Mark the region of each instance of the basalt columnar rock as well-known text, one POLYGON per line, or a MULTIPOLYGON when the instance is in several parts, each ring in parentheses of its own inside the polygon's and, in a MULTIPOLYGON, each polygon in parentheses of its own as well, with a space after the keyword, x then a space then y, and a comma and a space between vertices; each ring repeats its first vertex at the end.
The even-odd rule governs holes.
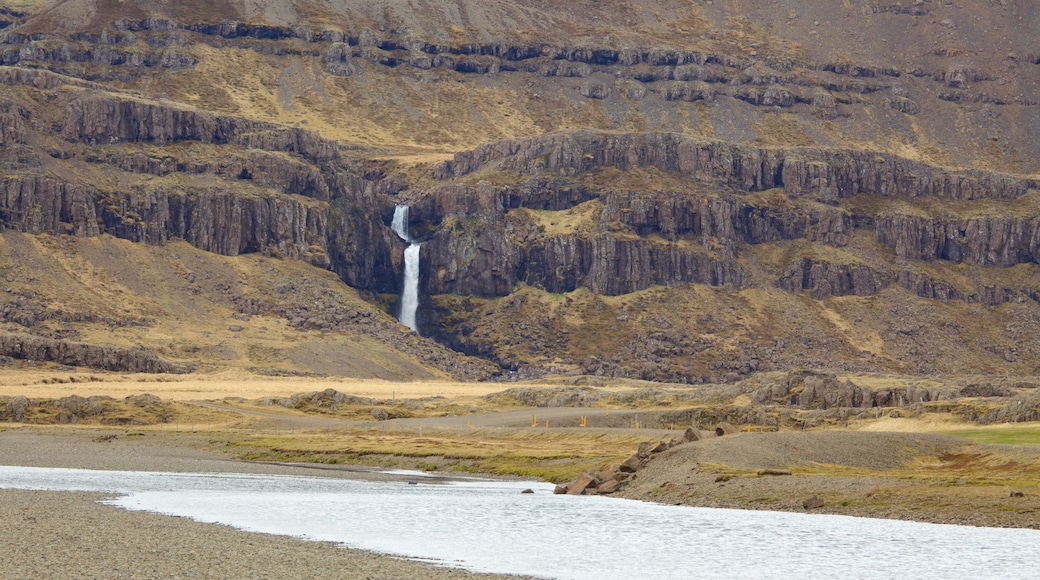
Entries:
POLYGON ((217 115, 169 103, 148 101, 49 72, 0 67, 0 79, 11 87, 27 87, 30 98, 7 103, 0 148, 6 156, 21 151, 21 157, 6 165, 23 169, 0 177, 0 217, 3 227, 36 234, 108 235, 157 245, 178 237, 202 249, 226 255, 257 252, 303 260, 336 271, 350 284, 373 291, 394 292, 393 234, 384 229, 373 183, 352 172, 340 158, 337 145, 310 131, 237 117, 217 115), (42 110, 55 111, 58 116, 49 127, 42 126, 42 110), (85 178, 100 173, 109 179, 85 178))
MULTIPOLYGON (((1027 204, 1038 183, 1031 178, 988 172, 951 169, 869 151, 759 148, 661 133, 622 134, 580 131, 539 138, 492 143, 458 155, 438 167, 434 174, 445 180, 503 173, 522 177, 512 185, 443 185, 415 194, 415 218, 433 230, 426 252, 427 292, 501 296, 522 282, 554 292, 567 292, 583 285, 600 294, 619 295, 658 285, 694 283, 741 288, 751 283, 750 275, 740 261, 741 247, 796 239, 843 249, 857 231, 867 233, 902 258, 1007 266, 1035 261, 1038 218, 992 216, 956 221, 893 213, 904 200, 957 200, 967 204, 1027 204), (597 175, 608 169, 624 173, 650 169, 683 182, 684 189, 660 191, 648 180, 645 190, 617 190, 606 184, 592 187, 597 175)), ((867 263, 851 254, 836 257, 794 256, 775 277, 776 286, 796 293, 807 289, 815 299, 849 295, 871 296, 895 282, 923 296, 951 299, 962 296, 948 285, 882 262, 867 263)), ((983 295, 981 290, 962 297, 983 295)))

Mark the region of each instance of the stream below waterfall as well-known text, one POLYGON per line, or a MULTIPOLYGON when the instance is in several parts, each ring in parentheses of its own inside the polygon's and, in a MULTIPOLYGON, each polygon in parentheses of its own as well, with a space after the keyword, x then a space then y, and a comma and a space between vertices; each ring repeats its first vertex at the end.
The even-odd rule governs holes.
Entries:
POLYGON ((105 502, 120 507, 230 525, 239 529, 330 542, 476 571, 521 574, 563 579, 638 578, 668 579, 713 578, 840 578, 1033 579, 1040 567, 1038 530, 984 528, 826 515, 680 507, 604 497, 553 495, 551 484, 470 479, 440 484, 418 472, 408 475, 410 482, 378 482, 294 476, 128 472, 0 466, 0 488, 111 492, 124 494, 105 502), (529 487, 533 494, 519 493, 529 487))

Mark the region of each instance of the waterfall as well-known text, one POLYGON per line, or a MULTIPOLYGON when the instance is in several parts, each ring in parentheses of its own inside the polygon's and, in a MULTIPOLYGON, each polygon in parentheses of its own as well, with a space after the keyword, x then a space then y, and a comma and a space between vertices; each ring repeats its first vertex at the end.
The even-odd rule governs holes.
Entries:
POLYGON ((419 264, 421 244, 415 242, 408 233, 409 209, 408 205, 397 205, 395 211, 391 226, 394 232, 403 240, 409 243, 409 247, 404 251, 404 271, 403 288, 401 296, 401 305, 400 322, 417 333, 416 314, 418 303, 419 264))

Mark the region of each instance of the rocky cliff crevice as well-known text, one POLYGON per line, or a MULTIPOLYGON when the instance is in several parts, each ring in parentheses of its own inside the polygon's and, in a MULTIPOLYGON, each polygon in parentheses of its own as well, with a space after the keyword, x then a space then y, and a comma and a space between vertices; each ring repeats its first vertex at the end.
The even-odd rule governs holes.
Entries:
POLYGON ((696 194, 677 192, 608 192, 603 197, 604 210, 600 220, 602 224, 622 223, 640 237, 655 234, 673 242, 683 236, 697 236, 704 242, 713 237, 754 244, 801 238, 834 246, 845 246, 852 228, 851 217, 848 212, 840 208, 816 204, 797 205, 789 203, 787 199, 761 200, 743 200, 736 192, 696 194))
MULTIPOLYGON (((617 295, 644 289, 654 285, 673 285, 694 282, 720 286, 744 287, 748 277, 730 249, 713 250, 711 240, 723 233, 753 235, 743 229, 738 217, 721 211, 727 222, 715 225, 711 217, 700 214, 702 206, 695 197, 691 204, 674 200, 682 194, 657 194, 664 204, 670 197, 676 204, 674 213, 632 216, 628 192, 606 192, 577 232, 550 233, 526 212, 528 200, 523 189, 448 186, 417 201, 416 220, 429 219, 434 232, 424 244, 421 264, 428 273, 426 287, 429 294, 455 293, 497 297, 510 293, 519 281, 555 292, 568 292, 583 286, 602 294, 617 295)), ((572 208, 589 194, 572 189, 558 196, 535 195, 530 206, 572 208)), ((771 230, 752 227, 751 233, 771 230)))
POLYGON ((525 248, 518 276, 519 280, 554 293, 571 292, 583 286, 598 294, 619 295, 642 290, 654 285, 671 286, 688 283, 695 283, 742 288, 749 277, 735 259, 711 254, 695 246, 687 246, 607 235, 588 238, 573 236, 558 236, 538 241, 525 248))
POLYGON ((91 148, 82 154, 70 153, 69 159, 81 158, 88 163, 107 164, 126 172, 162 176, 179 173, 190 175, 214 175, 233 182, 237 181, 246 182, 250 185, 277 190, 282 193, 300 195, 323 201, 329 201, 331 196, 329 184, 318 167, 281 154, 261 151, 248 151, 223 155, 217 160, 205 160, 192 156, 190 150, 180 154, 161 149, 147 152, 128 153, 104 148, 91 148))

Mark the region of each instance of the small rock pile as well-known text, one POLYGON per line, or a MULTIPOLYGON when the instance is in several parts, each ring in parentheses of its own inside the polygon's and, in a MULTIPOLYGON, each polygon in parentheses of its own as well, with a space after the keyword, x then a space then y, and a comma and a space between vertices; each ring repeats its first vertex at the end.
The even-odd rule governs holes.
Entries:
POLYGON ((624 482, 641 469, 656 455, 681 444, 700 440, 702 436, 699 430, 692 427, 686 430, 682 437, 667 442, 661 441, 656 443, 650 442, 641 443, 636 453, 627 458, 613 469, 603 472, 583 474, 573 481, 567 484, 556 485, 554 494, 583 495, 609 495, 619 490, 624 482))

